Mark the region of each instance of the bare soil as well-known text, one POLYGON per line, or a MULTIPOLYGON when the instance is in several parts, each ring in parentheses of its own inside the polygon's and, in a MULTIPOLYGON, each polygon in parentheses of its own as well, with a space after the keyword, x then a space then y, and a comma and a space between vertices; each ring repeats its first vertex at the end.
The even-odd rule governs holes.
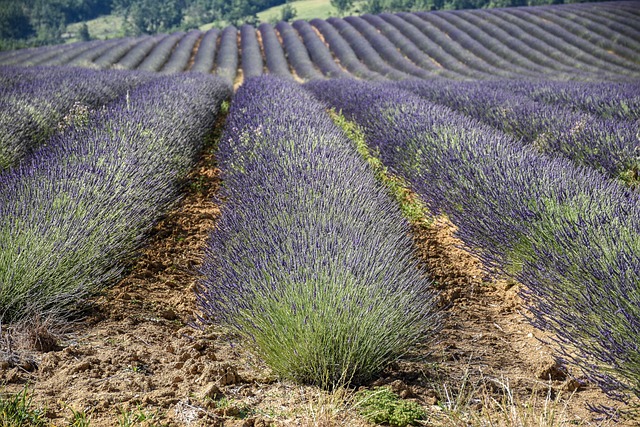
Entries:
MULTIPOLYGON (((63 336, 57 349, 48 352, 18 351, 0 364, 0 384, 6 384, 6 391, 15 392, 28 385, 38 406, 43 406, 56 425, 66 425, 74 410, 90 414, 92 426, 123 425, 123 416, 137 414, 150 425, 255 426, 278 425, 367 425, 348 404, 321 390, 276 380, 256 356, 227 331, 217 326, 201 330, 191 327, 197 309, 193 290, 207 237, 220 215, 220 207, 213 202, 221 182, 212 155, 206 154, 192 175, 187 196, 155 229, 151 241, 128 276, 95 300, 92 313, 63 336)), ((488 425, 486 419, 497 419, 496 425, 525 425, 507 421, 509 410, 543 413, 551 403, 565 422, 553 425, 614 425, 586 409, 587 404, 617 406, 576 372, 556 364, 553 347, 540 341, 546 338, 527 323, 517 284, 490 277, 477 259, 464 250, 454 235, 455 227, 439 217, 431 227, 413 227, 417 252, 438 282, 447 315, 442 333, 431 343, 417 349, 385 371, 372 385, 389 385, 404 398, 418 400, 430 413, 429 425, 488 425)))

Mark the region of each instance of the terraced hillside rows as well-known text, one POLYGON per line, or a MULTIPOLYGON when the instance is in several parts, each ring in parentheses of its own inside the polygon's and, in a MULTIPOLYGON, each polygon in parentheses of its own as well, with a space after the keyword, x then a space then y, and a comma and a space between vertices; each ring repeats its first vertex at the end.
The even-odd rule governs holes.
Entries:
POLYGON ((171 34, 88 42, 0 53, 0 65, 69 65, 105 69, 125 69, 170 73, 193 71, 216 74, 238 84, 243 77, 272 74, 303 81, 334 77, 354 77, 374 80, 411 78, 492 79, 619 80, 640 77, 640 4, 636 0, 541 7, 368 15, 289 23, 282 22, 275 26, 261 24, 258 28, 248 25, 204 32, 196 30, 171 34))

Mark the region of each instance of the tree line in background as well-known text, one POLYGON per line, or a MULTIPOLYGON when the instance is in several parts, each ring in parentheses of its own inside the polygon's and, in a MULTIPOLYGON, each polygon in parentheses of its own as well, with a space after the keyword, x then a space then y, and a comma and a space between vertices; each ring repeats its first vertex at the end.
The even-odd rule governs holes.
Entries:
POLYGON ((0 48, 4 49, 21 47, 31 45, 39 45, 60 42, 68 23, 83 21, 104 14, 110 13, 111 7, 108 1, 96 0, 0 0, 0 48))
MULTIPOLYGON (((364 7, 365 12, 375 14, 385 12, 410 11, 450 10, 461 9, 473 9, 503 7, 528 6, 555 4, 576 3, 592 1, 599 1, 597 0, 367 0, 364 7)), ((331 0, 332 4, 339 10, 349 9, 355 0, 331 0)))
MULTIPOLYGON (((271 7, 290 2, 285 0, 67 0, 0 0, 0 50, 4 50, 64 42, 67 24, 93 19, 104 14, 116 14, 124 18, 123 35, 151 34, 191 29, 207 23, 217 23, 221 25, 249 23, 254 24, 258 22, 257 13, 271 7)), ((354 9, 354 0, 331 0, 331 4, 342 14, 367 12, 372 13, 403 11, 500 7, 577 2, 573 0, 367 0, 354 9)), ((281 11, 280 20, 293 20, 297 14, 293 4, 287 4, 281 11)), ((85 23, 80 29, 78 36, 87 41, 91 36, 85 23)))
MULTIPOLYGON (((64 41, 66 28, 68 24, 92 19, 105 14, 115 14, 124 17, 123 35, 151 34, 191 29, 207 23, 216 22, 227 24, 255 23, 259 20, 256 15, 260 11, 287 2, 284 0, 106 0, 0 0, 0 50, 59 43, 64 41)), ((80 32, 81 38, 87 39, 91 36, 86 26, 82 26, 80 32)))

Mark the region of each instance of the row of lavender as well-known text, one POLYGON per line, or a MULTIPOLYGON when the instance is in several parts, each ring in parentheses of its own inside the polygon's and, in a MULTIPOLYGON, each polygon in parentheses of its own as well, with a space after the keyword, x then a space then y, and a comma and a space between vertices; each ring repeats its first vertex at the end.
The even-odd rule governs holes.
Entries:
POLYGON ((640 397, 640 200, 638 194, 590 169, 578 167, 565 159, 548 157, 504 134, 450 109, 427 101, 390 83, 367 83, 350 80, 308 82, 307 89, 361 125, 371 145, 378 150, 384 162, 409 181, 435 214, 446 213, 458 227, 460 238, 490 266, 496 267, 525 285, 523 292, 537 326, 554 333, 563 350, 563 356, 579 366, 606 391, 622 399, 630 393, 640 397))
POLYGON ((71 69, 39 67, 22 68, 18 67, 0 67, 0 144, 0 171, 14 165, 47 140, 61 128, 70 124, 74 120, 83 120, 87 110, 95 108, 117 98, 138 85, 152 79, 156 75, 151 73, 106 71, 102 72, 79 68, 71 69))
POLYGON ((430 280, 416 265, 407 222, 353 145, 330 119, 323 106, 297 84, 273 77, 256 77, 238 88, 218 150, 226 200, 221 218, 209 240, 202 269, 203 278, 198 291, 198 300, 207 320, 226 324, 247 340, 274 371, 282 377, 329 387, 349 382, 356 383, 368 380, 417 342, 429 337, 438 326, 430 280), (274 104, 274 98, 287 101, 274 104))
POLYGON ((414 92, 430 102, 443 105, 492 126, 526 144, 530 144, 541 152, 565 157, 575 162, 603 172, 611 177, 620 179, 636 187, 640 182, 640 108, 640 83, 603 83, 596 85, 589 83, 541 83, 500 81, 496 82, 460 82, 407 80, 397 83, 398 87, 414 92))
MULTIPOLYGON (((156 77, 145 84, 146 76, 131 79, 115 77, 114 87, 119 87, 122 81, 139 82, 138 86, 97 111, 88 112, 84 120, 76 122, 53 136, 16 166, 0 173, 0 321, 15 321, 33 315, 62 315, 75 307, 81 300, 119 277, 153 225, 179 197, 181 181, 193 164, 206 135, 211 130, 221 102, 230 95, 230 87, 220 79, 207 75, 185 74, 171 77, 156 77)), ((114 74, 108 73, 86 82, 93 85, 106 84, 114 74)))
POLYGON ((266 73, 309 80, 330 77, 354 76, 367 79, 439 78, 472 79, 552 78, 558 80, 617 80, 640 77, 640 16, 636 2, 619 1, 602 3, 482 10, 369 15, 289 23, 261 24, 257 29, 247 24, 238 29, 232 26, 220 30, 180 32, 174 34, 89 42, 20 51, 0 53, 0 64, 35 65, 72 65, 104 68, 108 67, 172 73, 190 70, 208 73, 212 72, 233 81, 240 70, 246 78, 266 73))

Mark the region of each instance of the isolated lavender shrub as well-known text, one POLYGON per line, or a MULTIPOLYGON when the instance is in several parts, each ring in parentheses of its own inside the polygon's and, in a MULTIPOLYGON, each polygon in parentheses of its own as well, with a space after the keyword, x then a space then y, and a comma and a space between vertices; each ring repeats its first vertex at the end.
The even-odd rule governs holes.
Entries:
POLYGON ((640 396, 640 198, 637 194, 587 168, 577 167, 566 160, 547 157, 480 123, 387 84, 376 84, 346 80, 307 83, 308 90, 361 125, 370 143, 388 166, 408 180, 434 213, 446 213, 459 228, 458 236, 490 266, 496 266, 525 285, 523 293, 534 316, 534 324, 554 333, 565 357, 582 368, 601 388, 613 396, 624 399, 631 393, 640 396))
POLYGON ((377 181, 366 163, 317 102, 296 84, 272 77, 261 77, 247 80, 236 93, 221 142, 219 155, 226 200, 222 216, 207 245, 198 294, 199 304, 208 320, 226 324, 253 344, 257 352, 280 377, 331 388, 343 382, 362 382, 371 378, 421 340, 430 335, 438 324, 430 281, 417 266, 407 224, 396 205, 377 181), (287 99, 286 103, 273 104, 273 99, 287 99))
POLYGON ((17 321, 33 314, 65 316, 84 298, 120 277, 153 225, 180 196, 180 181, 191 167, 207 133, 211 131, 220 104, 229 94, 229 88, 216 78, 197 74, 160 78, 139 87, 88 117, 88 125, 73 126, 54 137, 25 162, 0 175, 0 321, 17 321))

